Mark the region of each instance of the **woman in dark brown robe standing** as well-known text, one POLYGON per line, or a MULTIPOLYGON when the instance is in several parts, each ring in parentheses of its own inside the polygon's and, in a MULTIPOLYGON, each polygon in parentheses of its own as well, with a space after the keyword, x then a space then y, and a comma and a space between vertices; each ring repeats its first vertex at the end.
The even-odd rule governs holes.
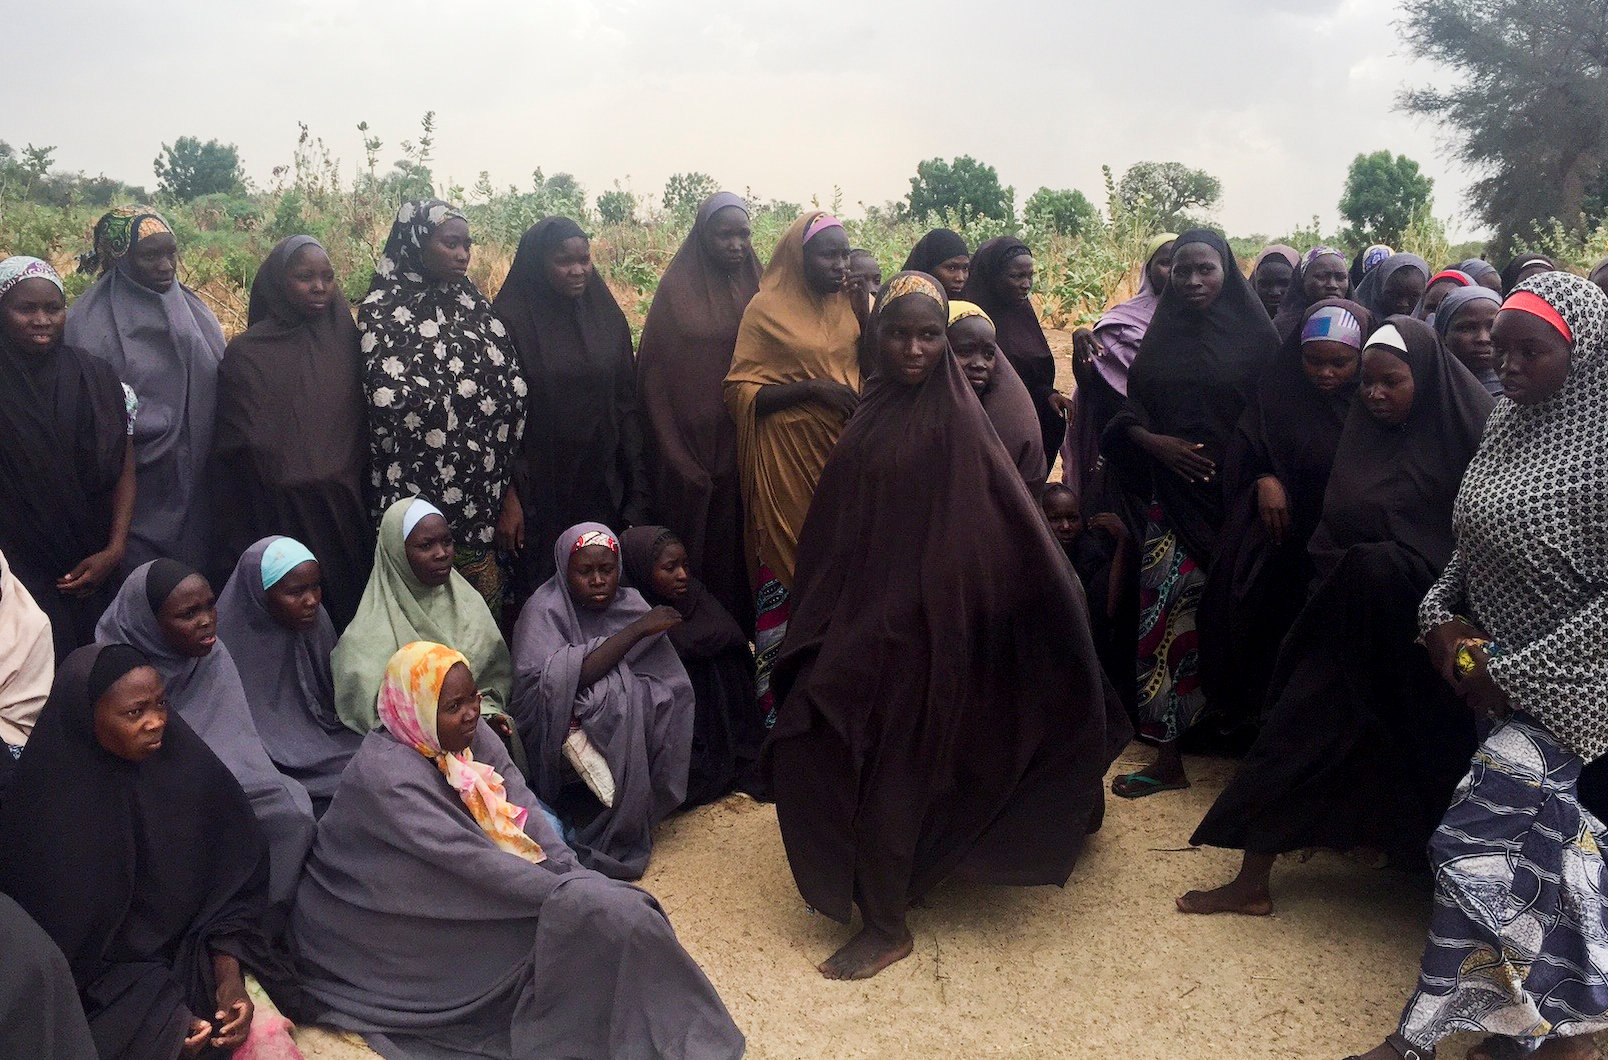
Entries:
POLYGON ((1103 808, 1100 778, 1127 734, 1115 696, 1108 699, 1090 635, 1081 588, 947 345, 947 296, 925 273, 900 273, 882 289, 872 324, 878 337, 879 371, 824 469, 800 538, 792 620, 774 672, 780 711, 763 757, 795 881, 809 906, 845 924, 858 904, 865 928, 820 967, 828 978, 865 978, 909 954, 913 941, 904 919, 909 906, 949 875, 996 885, 1064 884, 1103 808))
POLYGON ((339 632, 354 616, 373 561, 374 525, 363 490, 369 458, 366 412, 356 328, 349 303, 338 286, 323 247, 311 236, 297 235, 278 243, 253 279, 247 329, 228 344, 219 373, 218 416, 214 447, 219 502, 215 538, 219 550, 214 569, 228 575, 247 548, 266 536, 288 536, 304 543, 316 555, 323 578, 324 605, 339 632))
POLYGON ((723 383, 729 369, 743 312, 758 290, 762 268, 752 246, 747 204, 738 195, 721 191, 704 201, 689 234, 662 277, 644 324, 637 361, 637 393, 647 421, 647 460, 657 515, 685 546, 691 566, 714 597, 752 637, 755 602, 746 567, 736 426, 724 404, 723 383))

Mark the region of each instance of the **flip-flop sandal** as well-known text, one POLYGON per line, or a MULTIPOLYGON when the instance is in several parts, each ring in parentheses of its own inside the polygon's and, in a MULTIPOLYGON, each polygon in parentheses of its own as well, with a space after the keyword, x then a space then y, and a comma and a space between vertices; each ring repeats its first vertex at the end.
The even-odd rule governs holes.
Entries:
POLYGON ((1113 794, 1126 799, 1136 799, 1167 791, 1186 789, 1190 787, 1188 781, 1166 782, 1153 778, 1142 772, 1134 772, 1114 779, 1111 789, 1113 794), (1127 787, 1136 784, 1148 785, 1137 790, 1118 790, 1118 784, 1127 787))

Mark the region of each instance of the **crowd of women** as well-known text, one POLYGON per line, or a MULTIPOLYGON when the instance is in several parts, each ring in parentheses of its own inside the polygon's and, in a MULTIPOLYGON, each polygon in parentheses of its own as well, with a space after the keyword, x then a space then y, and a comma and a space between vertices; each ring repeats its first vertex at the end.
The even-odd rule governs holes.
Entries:
POLYGON ((1244 851, 1236 879, 1177 899, 1183 913, 1267 913, 1276 855, 1305 847, 1372 848, 1402 867, 1434 866, 1437 908, 1420 980, 1396 1033, 1370 1057, 1422 1057, 1458 1029, 1561 1056, 1608 1021, 1608 941, 1594 759, 1608 747, 1603 641, 1608 621, 1608 295, 1537 256, 1433 270, 1413 254, 1268 247, 1245 275, 1222 236, 1204 229, 1152 239, 1136 295, 1075 336, 1074 393, 1057 391, 1055 361, 1030 299, 1035 263, 1027 243, 929 232, 889 281, 830 214, 805 213, 761 266, 741 197, 710 197, 662 279, 637 345, 574 220, 547 217, 528 230, 493 300, 467 277, 474 241, 464 214, 438 199, 403 203, 355 315, 322 245, 307 235, 282 240, 255 274, 246 330, 232 339, 178 277, 178 241, 157 212, 129 206, 100 219, 85 264, 99 278, 69 309, 61 277, 37 257, 0 259, 0 918, 29 1016, 0 1032, 60 1056, 169 1057, 226 1054, 273 1027, 254 1016, 247 970, 291 1016, 360 1032, 385 1057, 735 1057, 744 1039, 640 879, 664 818, 735 791, 774 802, 791 870, 808 908, 861 929, 819 967, 828 978, 868 978, 912 951, 907 910, 942 880, 1063 885, 1105 814, 1104 774, 1137 729, 1157 757, 1110 788, 1131 799, 1188 786, 1182 752, 1193 744, 1242 759, 1192 841, 1244 851))

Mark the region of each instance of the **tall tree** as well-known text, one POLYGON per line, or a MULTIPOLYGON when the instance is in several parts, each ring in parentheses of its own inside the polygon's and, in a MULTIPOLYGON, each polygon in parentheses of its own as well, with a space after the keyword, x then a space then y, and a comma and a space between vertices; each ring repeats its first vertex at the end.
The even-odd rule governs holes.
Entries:
POLYGON ((1027 226, 1033 230, 1072 236, 1085 234, 1098 226, 1100 222, 1099 210, 1079 189, 1055 190, 1041 186, 1026 202, 1024 216, 1027 226))
POLYGON ((1599 219, 1581 215, 1589 193, 1598 186, 1608 154, 1608 3, 1603 0, 1442 0, 1404 7, 1403 36, 1412 53, 1456 72, 1448 84, 1405 91, 1398 102, 1405 111, 1433 119, 1458 137, 1457 157, 1481 174, 1470 190, 1471 204, 1478 216, 1495 230, 1497 249, 1506 252, 1537 226, 1556 220, 1575 233, 1599 219))
POLYGON ((1122 204, 1129 212, 1151 215, 1154 225, 1179 232, 1200 214, 1211 211, 1220 200, 1222 192, 1221 181, 1205 172, 1176 162, 1143 161, 1133 165, 1124 174, 1116 187, 1122 204))
POLYGON ((1385 149, 1368 154, 1357 154, 1350 166, 1338 210, 1351 225, 1347 235, 1349 241, 1359 245, 1378 243, 1398 245, 1416 213, 1430 207, 1433 180, 1421 173, 1418 163, 1403 155, 1397 156, 1385 149))
POLYGON ((238 192, 244 188, 244 175, 236 146, 213 140, 202 143, 194 136, 179 137, 172 145, 163 144, 161 153, 153 163, 159 191, 179 201, 190 201, 205 195, 238 192))
POLYGON ((919 162, 907 196, 910 216, 921 221, 935 214, 948 213, 958 218, 963 225, 977 218, 985 218, 1015 227, 1015 188, 1009 186, 1001 187, 996 169, 969 156, 959 156, 949 163, 938 157, 919 162))

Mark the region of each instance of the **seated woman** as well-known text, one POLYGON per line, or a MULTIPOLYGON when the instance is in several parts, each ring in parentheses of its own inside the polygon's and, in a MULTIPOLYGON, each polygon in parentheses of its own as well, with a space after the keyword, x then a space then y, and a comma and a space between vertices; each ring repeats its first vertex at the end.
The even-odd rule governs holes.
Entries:
POLYGON ((455 536, 443 513, 429 502, 412 496, 390 504, 381 521, 373 568, 355 618, 331 652, 336 712, 349 729, 364 735, 380 724, 376 701, 386 660, 403 645, 421 640, 455 643, 469 661, 475 682, 484 697, 483 708, 489 720, 505 738, 513 733, 503 708, 508 703, 513 671, 507 646, 483 596, 455 568, 455 536))
POLYGON ((553 829, 497 739, 480 718, 479 695, 467 658, 440 644, 413 643, 396 652, 385 667, 379 706, 384 728, 367 735, 319 825, 319 837, 297 896, 293 927, 312 1019, 361 1033, 385 1057, 596 1058, 618 1057, 727 1058, 741 1056, 745 1043, 711 984, 679 943, 656 900, 641 890, 583 868, 553 829))
POLYGON ((1201 679, 1215 727, 1242 751, 1261 713, 1280 645, 1305 603, 1313 571, 1306 547, 1318 524, 1339 439, 1357 388, 1363 342, 1375 330, 1372 316, 1358 304, 1340 299, 1323 299, 1307 309, 1297 333, 1287 340, 1262 378, 1231 442, 1224 480, 1227 514, 1204 588, 1198 617, 1201 679))
POLYGON ((16 759, 20 756, 50 691, 56 666, 49 621, 25 588, 14 575, 4 555, 0 553, 0 743, 0 793, 16 759))
POLYGON ((952 352, 959 361, 972 389, 982 403, 984 411, 1031 493, 1036 497, 1042 492, 1047 476, 1040 429, 1031 396, 998 346, 993 322, 981 308, 970 302, 952 301, 950 305, 948 335, 952 352))
POLYGON ((128 644, 140 651, 162 678, 167 703, 231 771, 245 793, 266 841, 270 858, 269 898, 278 906, 289 902, 313 837, 314 821, 310 799, 303 785, 280 772, 271 760, 255 724, 239 674, 228 647, 218 642, 215 597, 206 579, 175 560, 161 559, 143 565, 132 572, 96 629, 99 644, 128 644))
POLYGON ((1061 483, 1048 484, 1040 498, 1041 508, 1053 534, 1076 572, 1084 589, 1091 633, 1101 665, 1120 700, 1123 690, 1136 688, 1136 660, 1133 648, 1137 618, 1135 600, 1123 590, 1128 584, 1126 568, 1130 557, 1128 528, 1120 517, 1111 511, 1098 512, 1085 522, 1078 496, 1071 486, 1061 483))
POLYGON ((763 758, 795 882, 810 907, 846 924, 858 904, 864 928, 819 967, 827 979, 866 979, 912 952, 909 907, 947 877, 1008 885, 1064 884, 1103 810, 1101 777, 1128 734, 1115 698, 1106 696, 1078 583, 947 347, 947 295, 924 273, 899 273, 881 290, 871 326, 880 360, 875 381, 825 468, 799 543, 796 611, 776 667, 780 710, 763 758))
POLYGON ((160 557, 174 557, 199 570, 210 563, 214 506, 212 458, 219 364, 226 344, 220 324, 204 300, 177 280, 179 248, 170 225, 147 206, 125 206, 106 213, 95 226, 91 266, 100 270, 97 281, 74 301, 66 321, 65 342, 107 362, 135 393, 142 414, 133 419, 132 442, 138 480, 124 562, 125 570, 160 557))
POLYGON ((12 572, 49 618, 57 660, 94 639, 94 626, 115 593, 124 560, 135 500, 134 446, 130 442, 135 401, 110 363, 64 341, 67 308, 62 280, 46 262, 17 254, 0 262, 0 458, 6 470, 0 477, 0 543, 12 572))
POLYGON ((261 926, 267 904, 268 870, 264 841, 250 804, 229 770, 165 700, 163 679, 139 651, 125 644, 85 646, 66 659, 0 812, 0 885, 47 933, 67 958, 100 1060, 129 1060, 226 1055, 245 1042, 253 1011, 239 963, 265 950, 261 926))
POLYGON ((536 792, 568 823, 568 838, 585 865, 620 879, 636 879, 644 872, 651 854, 651 828, 682 804, 686 796, 695 711, 693 687, 672 645, 660 635, 682 624, 682 615, 670 605, 650 609, 638 591, 620 586, 620 547, 612 531, 600 524, 586 523, 565 530, 553 547, 556 572, 530 599, 521 614, 514 633, 515 684, 512 710, 525 745, 536 792), (567 761, 583 776, 591 795, 573 784, 566 793, 567 761))
POLYGON ((252 280, 247 329, 229 342, 220 368, 215 461, 229 472, 217 478, 219 572, 232 570, 243 552, 264 536, 286 534, 305 544, 319 559, 326 606, 337 629, 343 629, 355 612, 372 559, 374 525, 364 494, 369 462, 367 415, 357 329, 327 252, 313 236, 295 235, 278 242, 252 280))
POLYGON ((1370 336, 1363 351, 1359 400, 1352 405, 1337 449, 1320 522, 1308 547, 1316 570, 1315 589, 1280 649, 1258 738, 1190 841, 1245 851, 1238 878, 1210 891, 1190 891, 1176 901, 1183 913, 1270 913, 1269 878, 1276 854, 1316 846, 1339 850, 1366 847, 1384 851, 1400 864, 1422 864, 1426 841, 1443 813, 1476 743, 1472 717, 1438 679, 1417 640, 1416 609, 1453 552, 1452 507, 1462 475, 1477 446, 1493 402, 1470 373, 1443 352, 1427 324, 1397 315, 1370 336))
POLYGON ((304 786, 317 816, 326 808, 346 764, 361 743, 361 737, 343 724, 335 710, 330 655, 337 641, 331 619, 322 605, 321 566, 308 547, 288 537, 268 537, 250 546, 241 558, 218 603, 218 635, 235 662, 254 722, 270 759, 285 774, 304 786))
POLYGON ((97 1052, 69 966, 57 945, 12 898, 0 892, 0 951, 7 955, 0 972, 0 1055, 19 1057, 48 1057, 54 1060, 98 1060, 97 1052))
POLYGON ((758 786, 757 763, 766 730, 754 709, 755 664, 749 641, 733 618, 693 574, 685 546, 674 532, 660 525, 628 529, 620 539, 625 576, 651 607, 672 606, 684 621, 669 630, 668 639, 687 672, 694 693, 695 712, 685 806, 694 806, 719 798, 736 787, 753 794, 758 786))

